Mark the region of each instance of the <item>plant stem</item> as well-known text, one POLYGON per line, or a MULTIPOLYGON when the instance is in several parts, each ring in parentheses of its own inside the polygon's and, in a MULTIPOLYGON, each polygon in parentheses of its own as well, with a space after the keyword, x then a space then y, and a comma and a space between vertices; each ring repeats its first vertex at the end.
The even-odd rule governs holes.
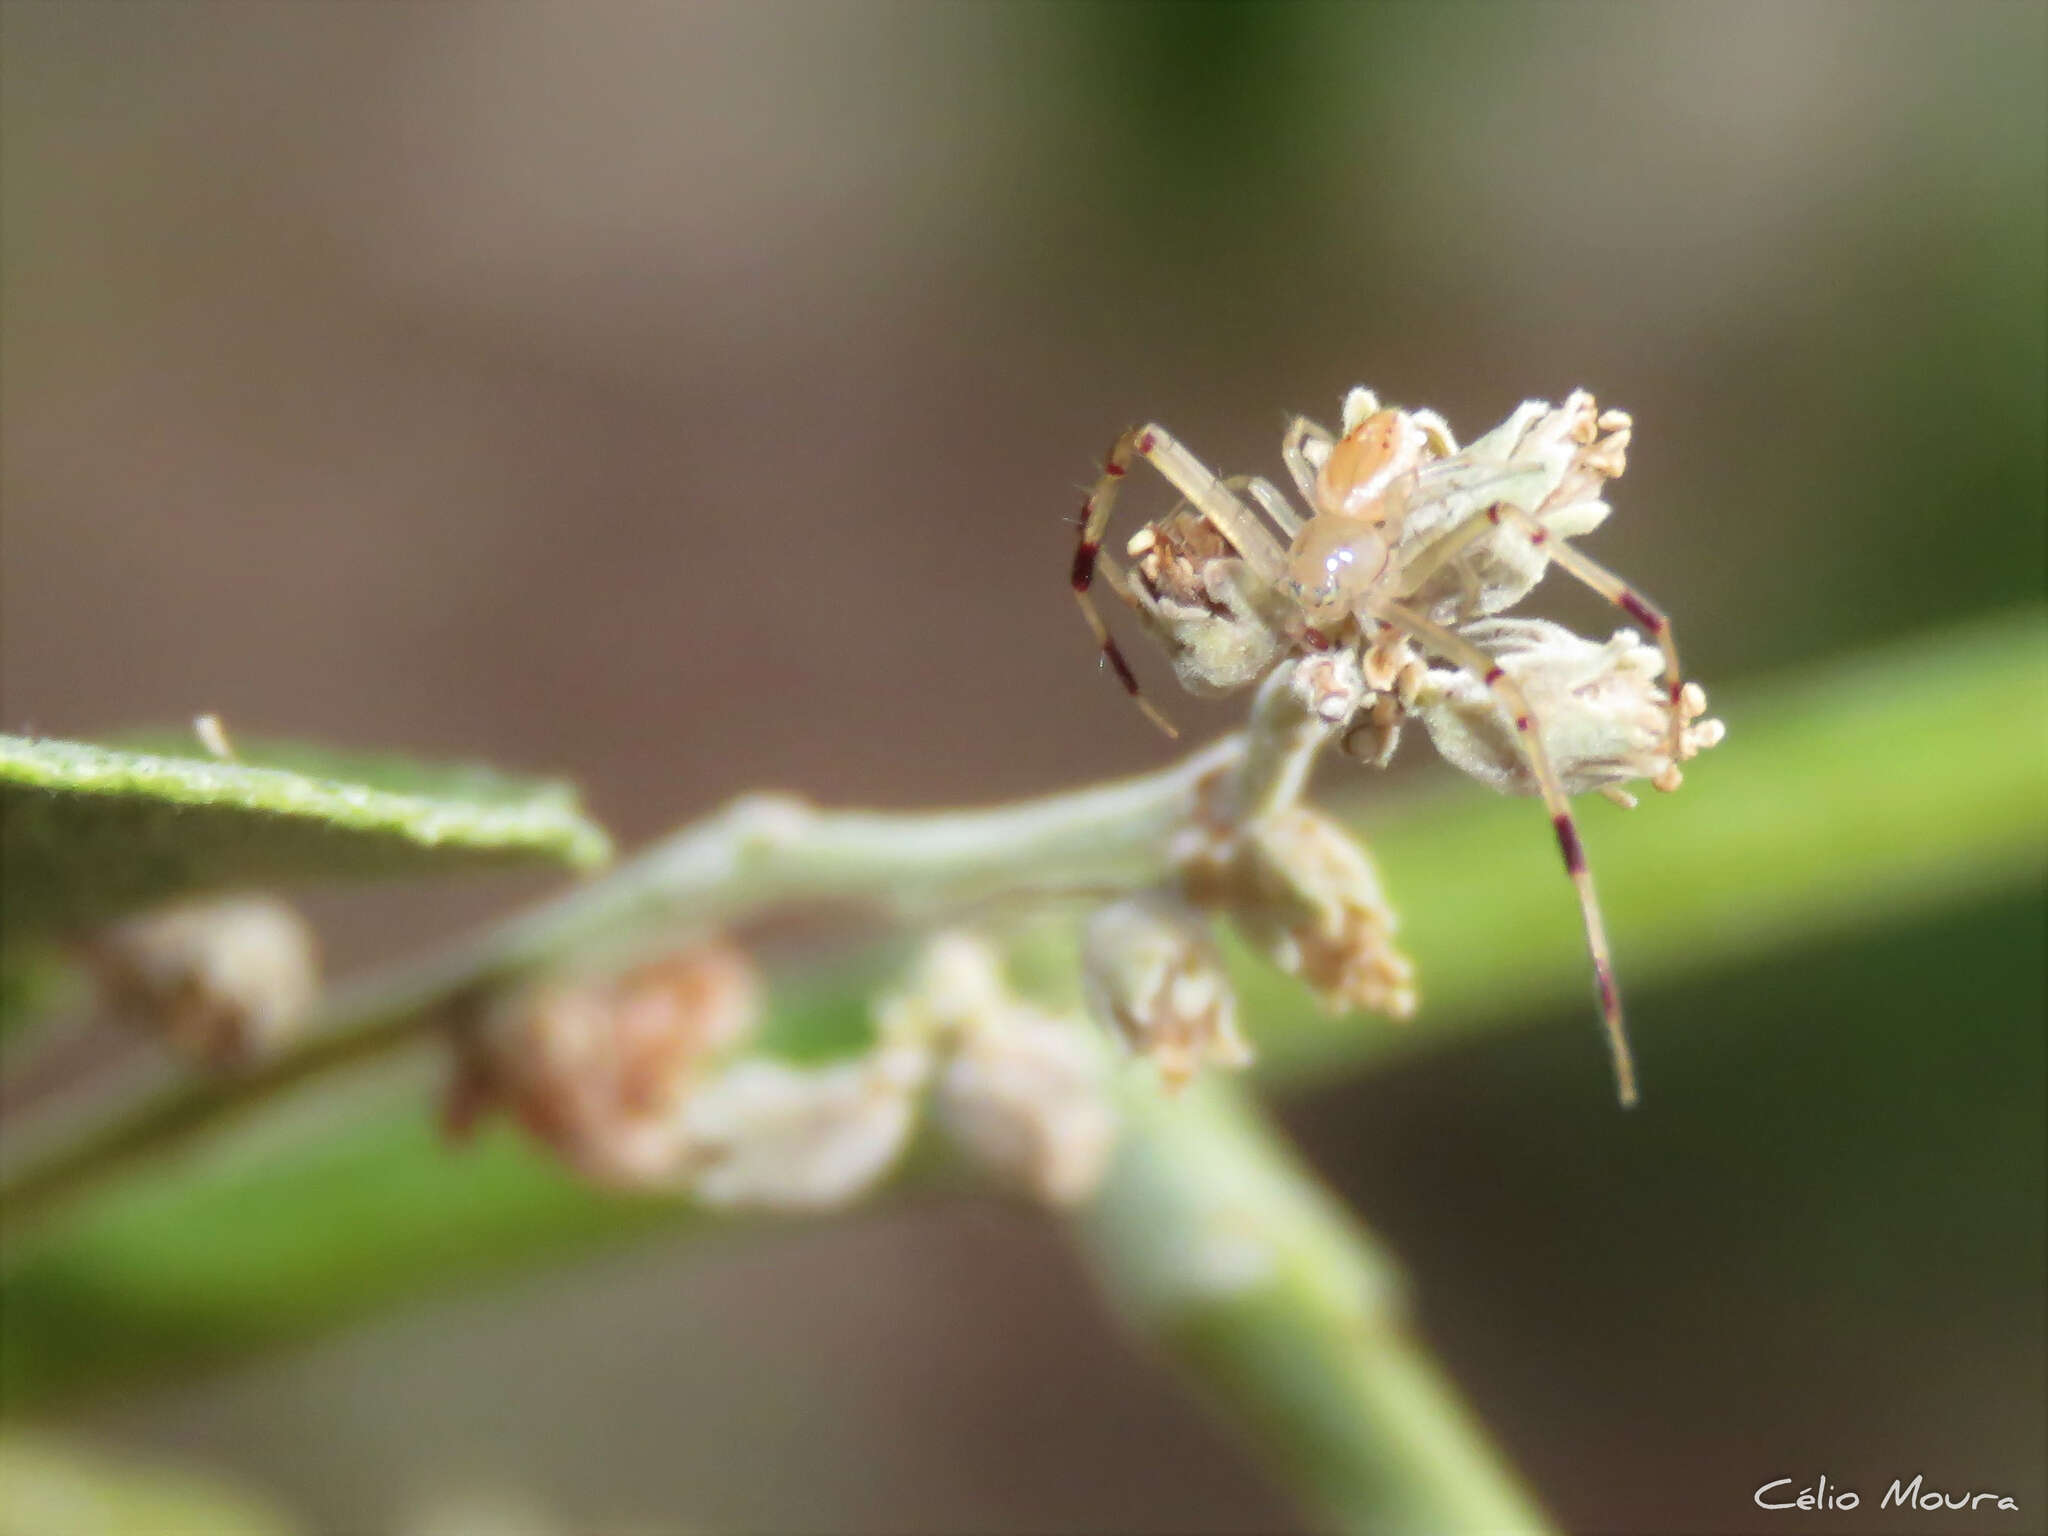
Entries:
POLYGON ((1264 1455, 1277 1478, 1339 1530, 1376 1533, 1533 1532, 1550 1526, 1501 1461, 1440 1371, 1406 1327, 1403 1290, 1392 1263, 1237 1092, 1211 1080, 1169 1100, 1142 1074, 1126 1074, 1120 1152, 1102 1192, 1074 1219, 1074 1230, 1115 1310, 1165 1351, 1264 1455))
MULTIPOLYGON (((672 1202, 630 1201, 589 1192, 505 1128, 453 1158, 433 1138, 415 1081, 397 1081, 329 1110, 326 1092, 284 1096, 277 1113, 207 1145, 208 1156, 143 1156, 121 1166, 123 1177, 17 1241, 13 1209, 0 1213, 0 1384, 16 1403, 46 1406, 176 1368, 190 1370, 318 1332, 465 1279, 566 1258, 658 1226, 673 1237, 701 1220, 672 1202), (304 1128, 273 1138, 272 1122, 305 1105, 304 1128)), ((2047 842, 2048 612, 2034 608, 1913 639, 1716 699, 1737 730, 1712 770, 1630 814, 1594 805, 1586 836, 1613 911, 1625 985, 1665 994, 1761 956, 1797 953, 1834 935, 1890 929, 1952 905, 2039 886, 2047 842)), ((1552 847, 1530 805, 1461 787, 1440 797, 1386 797, 1357 814, 1404 918, 1402 937, 1420 965, 1425 1011, 1414 1025, 1328 1014, 1312 1005, 1297 982, 1240 953, 1233 973, 1269 1087, 1304 1084, 1531 1022, 1563 1006, 1588 1010, 1582 954, 1552 847)), ((803 1036, 862 1014, 873 971, 856 965, 777 988, 775 1032, 803 1036)), ((451 993, 425 973, 338 1002, 328 1020, 362 1027, 451 993)), ((1051 925, 1020 941, 1012 955, 1043 976, 1069 976, 1071 931, 1051 925)), ((1654 1007, 1644 1013, 1661 1083, 1688 1058, 1654 1007)), ((1599 1070, 1593 1030, 1580 1028, 1585 1071, 1599 1070)))
POLYGON ((790 796, 744 796, 704 821, 674 834, 611 875, 515 917, 388 981, 341 995, 310 1024, 302 1044, 242 1077, 180 1084, 150 1096, 0 1176, 0 1205, 17 1224, 140 1158, 167 1151, 317 1078, 384 1056, 539 973, 629 958, 788 903, 847 899, 877 903, 911 919, 994 899, 1142 889, 1169 874, 1175 832, 1188 825, 1212 785, 1223 813, 1240 819, 1280 808, 1298 797, 1329 729, 1306 716, 1285 686, 1283 668, 1259 691, 1249 726, 1154 774, 991 809, 908 814, 820 810, 790 796))
POLYGON ((794 799, 752 795, 673 835, 611 875, 515 917, 410 970, 336 996, 287 1053, 240 1077, 184 1083, 159 1091, 5 1175, 0 1201, 13 1228, 141 1158, 166 1152, 312 1081, 396 1051, 465 1009, 547 971, 672 945, 696 929, 736 922, 792 901, 865 900, 913 917, 1000 897, 1142 887, 1166 874, 1172 833, 1187 821, 1203 784, 1234 769, 1250 772, 1242 737, 1232 735, 1155 774, 989 810, 909 814, 820 811, 794 799))
POLYGON ((1291 687, 1297 664, 1290 663, 1277 668, 1264 680, 1255 698, 1242 768, 1231 783, 1231 798, 1225 808, 1231 819, 1241 825, 1294 806, 1305 792, 1316 758, 1336 733, 1333 725, 1306 710, 1291 687))

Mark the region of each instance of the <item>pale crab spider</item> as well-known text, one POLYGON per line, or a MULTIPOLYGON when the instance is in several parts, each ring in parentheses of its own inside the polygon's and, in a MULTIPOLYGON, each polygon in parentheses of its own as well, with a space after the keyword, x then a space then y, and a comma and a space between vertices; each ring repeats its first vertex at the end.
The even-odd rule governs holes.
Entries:
MULTIPOLYGON (((1598 413, 1590 395, 1574 394, 1559 413, 1534 401, 1463 453, 1437 413, 1383 408, 1362 388, 1346 399, 1341 436, 1296 416, 1282 438, 1283 460, 1310 513, 1303 519, 1277 488, 1259 477, 1220 478, 1157 424, 1133 428, 1118 438, 1084 507, 1071 578, 1077 599, 1108 663, 1143 710, 1171 735, 1174 729, 1143 695, 1090 594, 1096 571, 1157 633, 1172 630, 1162 599, 1177 601, 1180 613, 1207 611, 1227 644, 1176 663, 1189 685, 1221 692, 1253 682, 1289 655, 1412 643, 1483 682, 1505 715, 1550 818, 1579 902, 1621 1100, 1635 1102, 1634 1072, 1604 924, 1567 796, 1528 696, 1500 660, 1456 629, 1518 602, 1553 563, 1644 625, 1661 649, 1669 719, 1668 761, 1652 782, 1675 789, 1687 750, 1687 691, 1669 622, 1648 600, 1565 541, 1606 515, 1597 488, 1620 471, 1632 424, 1622 412, 1598 413), (1132 537, 1128 552, 1139 568, 1128 574, 1099 550, 1119 486, 1134 456, 1150 462, 1185 502, 1132 537)), ((1412 659, 1380 667, 1373 690, 1390 689, 1393 717, 1409 702, 1422 667, 1412 659)))

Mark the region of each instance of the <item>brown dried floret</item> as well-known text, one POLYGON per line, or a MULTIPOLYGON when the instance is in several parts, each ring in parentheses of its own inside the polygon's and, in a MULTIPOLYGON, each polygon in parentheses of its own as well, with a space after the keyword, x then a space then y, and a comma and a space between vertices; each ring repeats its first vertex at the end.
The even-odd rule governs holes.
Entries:
POLYGON ((86 947, 113 1009, 126 1020, 164 1039, 172 1047, 215 1066, 232 1067, 259 1060, 287 1041, 320 990, 317 946, 310 928, 294 908, 271 896, 232 896, 185 902, 118 923, 96 935, 86 947))
POLYGON ((1184 873, 1193 899, 1226 912, 1244 939, 1283 970, 1300 977, 1326 1006, 1336 1009, 1366 1009, 1405 1021, 1416 1008, 1413 965, 1393 942, 1398 925, 1367 852, 1334 819, 1301 805, 1259 819, 1210 857, 1191 864, 1184 873))
POLYGON ((1176 894, 1159 890, 1105 905, 1091 916, 1084 931, 1082 954, 1084 986, 1091 1010, 1130 1051, 1153 1062, 1168 1090, 1180 1089, 1206 1062, 1237 1069, 1249 1065, 1254 1055, 1237 1027, 1236 1000, 1205 916, 1176 894))
POLYGON ((544 982, 507 1000, 457 1036, 458 1068, 445 1115, 451 1135, 463 1136, 482 1112, 501 1107, 584 1176, 601 1183, 625 1186, 657 1185, 673 1180, 686 1167, 688 1147, 682 1107, 713 1065, 752 1035, 759 1015, 759 986, 750 962, 738 948, 718 939, 647 962, 618 975, 544 982))

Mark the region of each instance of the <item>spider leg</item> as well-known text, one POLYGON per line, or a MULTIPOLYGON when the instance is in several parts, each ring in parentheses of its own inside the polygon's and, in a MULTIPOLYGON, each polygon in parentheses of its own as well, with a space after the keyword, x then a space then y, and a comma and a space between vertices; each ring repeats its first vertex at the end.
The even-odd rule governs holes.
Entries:
POLYGON ((1371 615, 1402 630, 1446 660, 1480 677, 1511 718, 1551 819, 1567 871, 1577 893, 1621 1104, 1631 1106, 1637 1098, 1634 1068, 1602 915, 1568 800, 1552 766, 1525 693, 1491 656, 1474 644, 1387 598, 1369 598, 1366 605, 1371 615))
POLYGON ((1085 502, 1070 578, 1075 596, 1103 654, 1125 688, 1155 722, 1171 736, 1178 734, 1161 712, 1144 701, 1135 675, 1118 647, 1090 593, 1101 545, 1120 485, 1134 456, 1146 459, 1196 509, 1239 554, 1262 584, 1275 584, 1285 567, 1285 551, 1252 511, 1206 466, 1160 426, 1147 425, 1126 430, 1116 441, 1092 493, 1085 502))
POLYGON ((1226 478, 1223 483, 1229 490, 1248 492, 1268 515, 1284 536, 1291 540, 1299 533, 1303 520, 1279 490, 1270 481, 1258 476, 1239 475, 1226 478))
POLYGON ((1319 445, 1325 459, 1337 440, 1328 430, 1306 417, 1295 416, 1290 421, 1283 437, 1281 452, 1284 462, 1300 493, 1313 511, 1315 504, 1314 490, 1319 467, 1309 456, 1306 445, 1311 442, 1319 445))
POLYGON ((1655 782, 1661 790, 1677 789, 1682 776, 1677 766, 1683 755, 1685 719, 1682 707, 1684 684, 1674 636, 1667 616, 1617 575, 1582 553, 1565 538, 1553 535, 1535 516, 1508 501, 1497 501, 1481 509, 1434 540, 1401 567, 1400 586, 1406 594, 1417 592, 1445 565, 1494 529, 1507 524, 1520 529, 1545 558, 1642 624, 1651 634, 1662 651, 1670 717, 1668 748, 1672 764, 1655 782))
MULTIPOLYGON (((1095 631, 1104 657, 1140 710, 1170 738, 1178 738, 1178 730, 1165 715, 1141 693, 1135 676, 1119 648, 1089 601, 1084 599, 1083 606, 1095 631)), ((1150 596, 1122 570, 1113 558, 1104 553, 1097 558, 1097 572, 1116 595, 1136 612, 1145 626, 1159 640, 1169 639, 1150 596)))
MULTIPOLYGON (((1429 542, 1413 557, 1402 562, 1399 573, 1399 585, 1409 596, 1420 591, 1445 566, 1497 526, 1497 520, 1489 516, 1493 508, 1478 508, 1464 519, 1429 542)), ((1476 599, 1475 583, 1467 582, 1467 595, 1476 599)))

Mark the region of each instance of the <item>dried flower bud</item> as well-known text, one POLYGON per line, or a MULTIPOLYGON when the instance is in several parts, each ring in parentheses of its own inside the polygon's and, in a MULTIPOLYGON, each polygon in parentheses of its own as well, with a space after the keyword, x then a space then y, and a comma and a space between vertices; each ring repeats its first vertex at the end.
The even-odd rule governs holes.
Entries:
POLYGON ((1183 1086, 1206 1060, 1234 1069, 1250 1065, 1254 1054, 1236 1024, 1236 1001, 1205 918, 1185 901, 1165 893, 1150 893, 1106 905, 1091 916, 1083 936, 1083 982, 1091 1009, 1130 1050, 1153 1061, 1169 1090, 1183 1086))
POLYGON ((1050 1204, 1072 1203, 1092 1193, 1106 1169, 1117 1127, 1107 1092, 1105 1062, 1094 1036, 1075 1021, 1043 1011, 1009 990, 996 949, 980 937, 956 931, 937 934, 926 946, 905 987, 877 1002, 878 1033, 886 1045, 931 1044, 951 1053, 939 1075, 937 1104, 946 1128, 972 1159, 1004 1181, 1050 1204))
POLYGON ((747 957, 723 942, 712 942, 612 976, 544 984, 516 997, 459 1037, 459 1067, 445 1113, 451 1132, 462 1135, 481 1111, 501 1105, 576 1170, 596 1182, 623 1188, 673 1184, 686 1169, 689 1153, 682 1109, 710 1067, 751 1035, 759 1015, 759 987, 747 957))
POLYGON ((1092 1194, 1106 1172, 1118 1125, 1109 1099, 1103 1050, 1097 1039, 1074 1020, 1019 1009, 991 1020, 965 1037, 939 1077, 939 1107, 949 1131, 974 1160, 1012 1185, 1049 1204, 1073 1204, 1092 1194))
MULTIPOLYGON (((1461 634, 1489 652, 1524 693, 1537 720, 1544 747, 1567 793, 1612 789, 1634 779, 1649 779, 1660 787, 1676 787, 1679 774, 1670 754, 1668 700, 1659 651, 1625 629, 1604 643, 1584 639, 1549 621, 1492 619, 1465 626, 1461 634)), ((1432 670, 1417 707, 1440 754, 1460 769, 1503 793, 1536 794, 1538 789, 1511 721, 1483 681, 1463 671, 1432 670)), ((1678 703, 1686 723, 1681 734, 1680 763, 1718 743, 1726 732, 1719 720, 1701 719, 1707 700, 1697 685, 1687 685, 1678 703)))
POLYGON ((1350 721, 1371 696, 1368 677, 1356 648, 1348 645, 1306 655, 1296 662, 1288 676, 1288 686, 1303 709, 1312 716, 1331 726, 1350 721))
POLYGON ((930 1055, 918 1047, 884 1045, 858 1060, 813 1067, 759 1059, 738 1062, 690 1096, 682 1114, 696 1197, 710 1206, 788 1211, 827 1210, 848 1204, 872 1188, 898 1160, 914 1128, 919 1097, 930 1070, 930 1055))
POLYGON ((1008 990, 995 948, 979 938, 957 932, 938 935, 928 944, 907 988, 879 1002, 876 1013, 884 1042, 924 1041, 942 1044, 951 1052, 939 1078, 938 1105, 947 1128, 969 1156, 999 1177, 1049 1203, 1070 1203, 1091 1194, 1106 1168, 1116 1123, 1107 1096, 1103 1059, 1093 1039, 1073 1021, 1043 1011, 1008 990))
POLYGON ((1341 750, 1350 757, 1378 768, 1386 768, 1398 748, 1408 711, 1397 694, 1372 695, 1371 702, 1348 727, 1340 739, 1341 750))
POLYGON ((177 1048, 220 1067, 258 1060, 284 1042, 313 1003, 319 988, 317 947, 310 929, 294 909, 275 899, 257 895, 185 903, 114 925, 92 940, 91 953, 114 1008, 177 1048))
POLYGON ((981 1026, 985 1020, 1020 1005, 1003 980, 1000 960, 994 948, 984 939, 962 931, 950 930, 933 935, 924 945, 903 987, 879 997, 874 1006, 878 1038, 886 1045, 934 1048, 948 1047, 981 1026))
POLYGON ((1243 937, 1284 971, 1301 977, 1326 1005, 1338 1009, 1365 1008, 1399 1020, 1412 1017, 1416 1006, 1412 964, 1392 943, 1398 920, 1386 901, 1368 854, 1334 819, 1298 805, 1253 822, 1211 861, 1190 865, 1185 875, 1196 901, 1226 910, 1243 937))
POLYGON ((1400 743, 1402 726, 1427 674, 1427 668, 1404 633, 1389 628, 1381 630, 1358 656, 1356 664, 1363 683, 1358 709, 1345 720, 1339 746, 1347 755, 1376 767, 1386 767, 1400 743))
POLYGON ((1260 609, 1262 591, 1242 561, 1210 523, 1185 507, 1157 523, 1142 528, 1132 537, 1127 552, 1134 565, 1130 578, 1139 598, 1138 613, 1165 647, 1184 687, 1200 696, 1229 693, 1259 680, 1281 655, 1284 646, 1276 627, 1260 609))

